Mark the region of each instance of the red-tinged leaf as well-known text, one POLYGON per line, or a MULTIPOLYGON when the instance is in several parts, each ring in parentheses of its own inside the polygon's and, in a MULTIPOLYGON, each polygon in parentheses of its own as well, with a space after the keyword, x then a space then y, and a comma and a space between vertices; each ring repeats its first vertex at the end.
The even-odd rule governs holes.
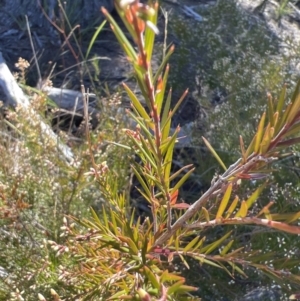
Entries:
POLYGON ((196 287, 185 285, 181 285, 177 291, 177 293, 182 294, 187 292, 191 292, 196 291, 199 289, 196 287))
POLYGON ((140 288, 137 290, 137 292, 139 296, 142 301, 151 301, 151 297, 144 289, 140 288))
POLYGON ((292 138, 278 143, 277 146, 277 147, 281 147, 284 146, 286 148, 290 146, 292 146, 300 143, 300 137, 296 137, 298 138, 292 138))
POLYGON ((270 228, 279 230, 287 233, 296 234, 300 235, 300 228, 299 226, 295 226, 289 225, 285 223, 274 221, 267 219, 262 219, 255 217, 246 217, 244 218, 236 218, 228 219, 226 220, 226 224, 255 224, 264 226, 270 228))
POLYGON ((179 192, 178 188, 177 190, 173 191, 171 195, 171 205, 176 204, 179 192))
POLYGON ((170 206, 175 209, 181 209, 179 210, 183 209, 187 209, 191 206, 189 204, 185 203, 180 203, 170 206))
POLYGON ((257 216, 259 216, 263 214, 269 214, 269 208, 275 203, 272 201, 270 202, 265 206, 264 206, 257 216))
POLYGON ((156 88, 156 92, 155 90, 156 93, 160 93, 163 87, 163 82, 161 77, 159 77, 158 80, 156 88))
POLYGON ((300 292, 298 293, 292 294, 289 298, 289 300, 300 300, 300 292))
POLYGON ((267 219, 262 219, 260 220, 256 218, 254 218, 254 220, 255 222, 265 226, 285 232, 293 234, 300 234, 300 227, 298 226, 292 226, 285 223, 275 221, 271 221, 267 219))
MULTIPOLYGON (((137 59, 137 54, 121 28, 118 25, 114 19, 105 8, 102 7, 102 11, 106 18, 108 20, 119 43, 128 57, 134 61, 137 59)), ((131 33, 133 37, 137 37, 134 31, 128 26, 127 28, 131 33)), ((125 24, 127 24, 126 21, 125 24)))
POLYGON ((267 173, 250 173, 247 175, 251 178, 249 179, 255 180, 259 180, 264 179, 270 176, 270 174, 266 172, 267 173))

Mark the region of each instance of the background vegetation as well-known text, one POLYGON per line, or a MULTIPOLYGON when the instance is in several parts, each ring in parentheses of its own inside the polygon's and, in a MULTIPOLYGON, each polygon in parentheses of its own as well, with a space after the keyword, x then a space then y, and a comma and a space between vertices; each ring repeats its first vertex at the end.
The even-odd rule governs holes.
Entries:
MULTIPOLYGON (((119 110, 119 99, 117 95, 106 104, 97 127, 94 131, 87 131, 89 120, 82 120, 82 143, 73 147, 77 157, 76 167, 67 165, 58 157, 55 146, 47 144, 47 140, 41 140, 38 128, 31 124, 25 124, 22 111, 8 111, 1 122, 1 148, 2 160, 0 166, 1 196, 0 265, 3 269, 0 290, 0 300, 36 300, 39 292, 47 299, 59 300, 51 289, 55 289, 62 299, 76 300, 97 283, 97 278, 81 277, 91 273, 104 273, 99 267, 84 267, 77 271, 78 259, 89 258, 94 246, 87 242, 85 247, 73 238, 81 236, 87 240, 86 228, 93 229, 89 209, 91 205, 101 217, 102 206, 110 202, 118 202, 113 206, 119 206, 122 201, 128 200, 133 184, 129 164, 134 158, 134 154, 127 148, 118 147, 115 143, 132 146, 123 130, 125 126, 124 111, 119 110), (69 216, 88 219, 80 228, 72 231, 69 216), (94 180, 96 170, 107 176, 94 180), (72 245, 81 250, 73 253, 72 245)), ((278 96, 284 82, 288 85, 288 96, 294 88, 297 74, 292 72, 299 49, 297 42, 286 40, 293 49, 286 55, 279 54, 277 40, 272 38, 238 9, 233 1, 220 1, 213 9, 200 11, 208 20, 199 31, 177 20, 170 20, 170 25, 184 45, 171 60, 171 85, 175 83, 179 90, 186 87, 180 87, 182 72, 191 55, 187 50, 197 37, 199 45, 196 55, 206 58, 198 61, 195 75, 201 80, 202 91, 196 100, 208 112, 206 120, 200 122, 205 135, 221 156, 226 165, 232 164, 239 156, 238 136, 242 135, 247 146, 255 132, 262 112, 266 109, 266 91, 278 96), (210 94, 221 93, 221 102, 212 104, 210 94)), ((200 288, 199 293, 203 300, 230 300, 258 286, 269 286, 274 282, 252 268, 245 268, 249 279, 238 275, 233 279, 225 273, 221 273, 215 268, 205 265, 200 267, 194 259, 188 259, 189 270, 179 261, 175 267, 186 273, 187 283, 200 288)), ((279 161, 274 166, 268 186, 252 210, 253 215, 271 201, 275 202, 272 211, 280 213, 299 211, 299 182, 298 177, 299 159, 299 146, 293 146, 288 150, 295 155, 279 161)), ((238 238, 235 247, 242 244, 246 250, 263 250, 270 253, 263 262, 270 267, 283 265, 281 258, 295 258, 299 253, 299 244, 297 236, 254 226, 244 226, 234 230, 234 235, 238 238)), ((199 159, 197 174, 201 174, 202 190, 208 187, 215 172, 222 172, 215 161, 197 140, 193 146, 199 159)), ((224 229, 208 229, 205 234, 209 243, 224 236, 224 229)), ((252 182, 243 185, 239 193, 247 199, 257 183, 252 182)), ((298 290, 297 285, 276 279, 283 292, 298 290)), ((34 103, 42 116, 45 111, 45 99, 38 97, 34 103)), ((298 273, 297 261, 290 261, 285 267, 287 274, 291 272, 298 273)), ((130 215, 130 203, 125 203, 126 212, 130 215)), ((113 252, 100 255, 114 257, 113 252)))

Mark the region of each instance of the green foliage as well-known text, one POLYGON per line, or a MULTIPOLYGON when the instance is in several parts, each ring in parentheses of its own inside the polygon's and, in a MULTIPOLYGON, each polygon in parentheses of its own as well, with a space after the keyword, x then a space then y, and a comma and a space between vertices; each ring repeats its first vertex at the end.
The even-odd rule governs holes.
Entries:
MULTIPOLYGON (((255 242, 265 236, 251 236, 250 243, 245 246, 241 238, 247 228, 254 225, 261 231, 270 229, 274 232, 267 239, 288 242, 292 235, 300 235, 298 223, 300 212, 296 210, 283 213, 273 207, 273 203, 263 194, 267 186, 276 187, 270 180, 277 161, 291 155, 291 148, 299 144, 300 100, 300 81, 289 100, 285 85, 276 100, 270 96, 261 108, 266 110, 258 119, 257 126, 250 129, 246 124, 241 134, 246 133, 247 144, 240 135, 238 153, 240 158, 230 166, 206 138, 202 138, 208 150, 224 170, 223 174, 214 177, 209 188, 191 205, 179 200, 182 186, 194 170, 190 164, 172 174, 172 165, 175 146, 178 141, 179 126, 171 131, 172 118, 185 99, 186 91, 173 106, 172 91, 167 89, 169 70, 168 60, 174 51, 174 46, 170 47, 156 71, 152 69, 152 56, 157 29, 158 3, 143 4, 137 0, 116 2, 116 8, 135 44, 135 48, 110 14, 103 8, 103 12, 131 64, 146 105, 142 104, 134 92, 124 83, 124 88, 131 101, 131 110, 126 112, 134 125, 124 130, 122 124, 117 127, 109 116, 103 116, 103 127, 90 134, 87 115, 84 126, 86 143, 79 147, 76 165, 71 166, 61 161, 57 154, 55 145, 51 145, 38 129, 33 115, 28 117, 22 110, 9 114, 9 125, 16 133, 9 142, 2 140, 3 162, 0 166, 0 205, 2 246, 7 245, 6 251, 1 254, 0 263, 9 273, 8 277, 2 277, 0 292, 3 299, 22 300, 22 295, 29 300, 37 297, 41 300, 65 298, 71 300, 199 300, 195 293, 205 287, 205 283, 189 283, 183 272, 187 269, 206 271, 216 270, 221 274, 227 274, 233 279, 244 279, 255 270, 278 282, 297 286, 300 279, 299 271, 293 268, 300 263, 293 249, 286 258, 282 253, 273 253, 275 247, 259 248, 255 242), (139 191, 151 210, 151 217, 139 217, 131 210, 129 168, 140 183, 139 191), (253 182, 246 194, 243 186, 245 182, 253 182), (92 206, 91 215, 86 212, 87 206, 92 206)), ((238 122, 237 117, 224 110, 224 114, 238 122)), ((117 121, 119 112, 115 107, 117 121)), ((237 60, 238 66, 244 62, 237 60)))
MULTIPOLYGON (((117 24, 105 10, 103 10, 118 40, 133 66, 136 78, 146 102, 146 110, 128 86, 124 86, 132 102, 133 111, 129 114, 136 124, 136 128, 125 130, 132 143, 131 149, 140 159, 139 163, 132 163, 132 168, 141 185, 140 192, 148 203, 152 213, 151 219, 137 220, 126 210, 128 200, 110 186, 111 180, 109 169, 94 171, 95 178, 106 193, 109 209, 103 208, 100 219, 94 211, 92 220, 74 219, 78 224, 90 230, 82 236, 74 226, 66 227, 67 234, 71 236, 71 243, 68 247, 72 252, 72 257, 78 259, 84 269, 75 269, 79 285, 78 289, 85 292, 84 299, 109 299, 125 298, 147 300, 154 298, 174 300, 185 300, 192 297, 188 292, 195 289, 184 285, 184 280, 180 274, 173 271, 178 267, 174 258, 178 258, 189 269, 188 258, 191 258, 200 264, 222 269, 233 277, 238 273, 242 277, 247 277, 242 267, 246 265, 260 270, 270 277, 279 281, 283 276, 282 260, 279 268, 265 264, 265 255, 254 249, 245 253, 235 240, 230 225, 241 225, 253 224, 292 234, 300 234, 300 227, 291 224, 298 219, 299 212, 282 215, 270 212, 271 202, 253 216, 252 209, 268 182, 263 183, 244 200, 240 201, 238 196, 233 196, 233 190, 238 191, 241 180, 260 180, 268 177, 271 164, 279 158, 286 156, 285 149, 298 142, 298 138, 289 138, 297 131, 299 115, 299 92, 297 87, 290 104, 284 110, 285 94, 283 90, 278 102, 269 97, 268 114, 263 114, 251 143, 246 149, 240 137, 241 158, 227 169, 220 157, 207 140, 203 141, 225 170, 224 174, 213 179, 211 186, 192 206, 185 203, 178 203, 178 191, 193 169, 183 168, 189 170, 184 176, 179 173, 170 174, 174 148, 177 138, 179 127, 171 135, 170 130, 171 119, 185 97, 185 93, 171 111, 170 106, 171 90, 168 94, 165 90, 169 70, 165 60, 154 74, 150 62, 153 46, 153 38, 156 28, 157 4, 149 6, 133 1, 117 5, 117 9, 136 45, 135 50, 117 24), (206 241, 205 233, 209 228, 226 226, 221 236, 215 240, 206 241)), ((289 274, 289 280, 296 283, 300 280, 298 274, 289 274)))

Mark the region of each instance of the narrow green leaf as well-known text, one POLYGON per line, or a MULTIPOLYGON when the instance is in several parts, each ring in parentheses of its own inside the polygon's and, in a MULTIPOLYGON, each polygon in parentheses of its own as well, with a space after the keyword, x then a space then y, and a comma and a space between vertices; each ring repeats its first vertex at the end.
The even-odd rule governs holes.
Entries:
POLYGON ((292 214, 291 215, 286 221, 286 223, 291 223, 299 219, 300 219, 300 210, 299 212, 292 214))
POLYGON ((246 151, 245 156, 247 159, 254 151, 254 149, 256 138, 257 135, 256 134, 253 138, 246 151))
POLYGON ((158 69, 153 79, 153 83, 155 86, 159 77, 162 73, 166 65, 169 60, 175 49, 174 45, 172 45, 167 52, 167 53, 158 69))
POLYGON ((160 148, 161 154, 163 157, 166 153, 168 149, 168 146, 172 138, 173 137, 168 137, 168 138, 164 140, 165 141, 161 143, 160 148))
POLYGON ((242 201, 241 206, 239 210, 236 214, 235 217, 242 217, 242 218, 247 216, 248 210, 247 203, 244 201, 242 201))
POLYGON ((259 186, 252 194, 247 200, 246 202, 247 206, 247 207, 249 210, 256 201, 266 186, 267 186, 268 182, 265 182, 265 183, 259 186))
POLYGON ((217 219, 221 218, 226 208, 231 195, 232 189, 232 183, 230 183, 227 188, 222 200, 221 200, 216 217, 216 219, 217 219))
POLYGON ((202 249, 202 252, 207 255, 208 254, 209 254, 215 250, 217 248, 231 235, 232 231, 229 232, 219 239, 210 244, 202 249))
POLYGON ((238 255, 243 249, 244 251, 244 247, 239 247, 241 248, 236 249, 233 251, 227 254, 227 256, 232 258, 236 257, 237 253, 238 255))
POLYGON ((155 146, 153 143, 149 143, 150 141, 153 142, 151 138, 151 140, 147 140, 146 142, 145 138, 141 135, 139 135, 140 140, 145 151, 146 152, 147 152, 149 156, 154 157, 154 160, 158 161, 158 158, 155 146))
POLYGON ((187 269, 189 270, 190 268, 189 264, 187 262, 184 257, 180 254, 178 254, 181 260, 187 269))
POLYGON ((105 209, 103 205, 102 207, 102 211, 101 214, 104 222, 104 226, 108 229, 109 229, 108 226, 109 225, 108 222, 107 214, 105 209))
POLYGON ((147 195, 149 199, 150 197, 151 199, 151 194, 149 189, 146 183, 142 177, 141 178, 141 174, 140 171, 137 171, 134 166, 131 166, 132 169, 140 184, 142 185, 143 189, 147 195))
POLYGON ((139 254, 139 250, 137 246, 132 239, 126 236, 118 236, 118 239, 127 244, 129 248, 129 253, 132 254, 137 255, 139 254))
MULTIPOLYGON (((161 150, 162 154, 164 154, 169 151, 170 151, 171 148, 172 154, 175 146, 175 142, 176 144, 178 134, 180 130, 180 129, 181 128, 177 127, 174 132, 173 134, 164 145, 162 145, 161 150)), ((171 158, 172 160, 172 157, 171 158)))
POLYGON ((259 152, 259 149, 263 135, 264 126, 265 122, 266 113, 264 112, 262 116, 259 124, 258 127, 256 135, 256 138, 254 148, 254 152, 257 153, 259 152))
POLYGON ((122 300, 122 297, 127 295, 128 293, 128 291, 124 290, 120 290, 122 291, 119 291, 111 296, 110 296, 108 300, 122 300))
POLYGON ((206 222, 210 222, 210 218, 208 210, 204 207, 202 207, 201 210, 203 212, 206 222))
POLYGON ((201 237, 197 236, 184 247, 183 252, 185 253, 189 251, 199 242, 200 238, 201 237))
POLYGON ((287 88, 286 84, 285 84, 282 89, 279 97, 276 110, 279 114, 279 116, 281 115, 285 100, 286 96, 286 92, 287 88))
POLYGON ((291 124, 294 120, 297 115, 298 113, 299 115, 300 101, 300 93, 296 98, 293 104, 287 117, 287 124, 291 124))
POLYGON ((294 103, 300 92, 300 78, 297 83, 296 87, 293 93, 291 100, 292 103, 294 103))
POLYGON ((168 296, 172 296, 171 295, 176 293, 183 284, 186 281, 184 280, 179 280, 179 281, 169 287, 167 293, 168 296))
POLYGON ((144 269, 146 277, 147 277, 153 286, 155 288, 160 290, 161 287, 159 282, 158 282, 156 277, 154 273, 146 266, 144 266, 144 269))
POLYGON ((165 167, 164 168, 164 174, 165 184, 167 185, 167 189, 169 189, 170 182, 169 178, 170 178, 171 169, 173 158, 173 153, 176 140, 177 134, 179 130, 178 130, 173 134, 172 138, 168 144, 167 151, 164 160, 165 167))
POLYGON ((140 152, 139 156, 145 155, 144 156, 144 157, 151 165, 154 169, 157 169, 157 167, 156 163, 151 156, 151 152, 150 155, 145 148, 144 150, 144 147, 134 138, 130 136, 128 136, 132 139, 131 140, 137 147, 140 152))
POLYGON ((285 126, 287 118, 292 107, 292 103, 290 103, 286 108, 282 116, 279 115, 277 124, 275 128, 275 134, 277 135, 282 129, 285 126))
POLYGON ((144 108, 131 89, 124 83, 123 82, 123 86, 132 102, 133 105, 141 117, 145 119, 146 120, 151 120, 150 116, 149 116, 144 108))
POLYGON ((203 137, 202 138, 206 146, 210 151, 214 157, 215 157, 218 162, 226 172, 227 168, 219 156, 208 141, 203 137))
POLYGON ((290 136, 295 135, 300 133, 300 123, 295 123, 297 124, 294 124, 284 136, 286 138, 290 136))
POLYGON ((268 94, 268 116, 271 127, 274 127, 274 111, 273 100, 271 94, 268 94))
MULTIPOLYGON (((171 124, 171 119, 170 118, 166 120, 168 121, 163 125, 165 125, 162 129, 161 134, 162 132, 162 142, 165 142, 168 138, 170 134, 171 124)), ((163 144, 162 147, 163 149, 163 144)))
POLYGON ((169 65, 166 66, 166 67, 162 81, 160 84, 159 83, 157 84, 157 89, 159 89, 159 91, 156 91, 156 95, 155 100, 156 103, 159 116, 161 115, 161 111, 164 99, 165 92, 167 84, 169 71, 169 65), (158 87, 158 85, 160 85, 160 87, 158 87))
POLYGON ((270 123, 269 123, 265 131, 265 133, 260 146, 260 149, 259 153, 261 154, 265 154, 268 150, 269 147, 274 134, 274 128, 272 127, 270 127, 270 123))
POLYGON ((223 249, 220 253, 221 256, 225 256, 231 248, 234 241, 235 240, 231 240, 223 249))
POLYGON ((241 153, 243 161, 241 162, 245 163, 247 158, 246 155, 246 153, 243 139, 241 135, 239 137, 240 145, 241 153))
POLYGON ((97 214, 93 208, 92 207, 90 208, 92 216, 96 223, 101 224, 102 224, 102 220, 101 222, 97 214))
POLYGON ((204 237, 202 237, 200 241, 196 244, 192 251, 192 253, 196 251, 197 250, 202 253, 202 249, 201 251, 202 246, 206 239, 205 235, 204 237))
POLYGON ((240 268, 234 263, 230 261, 227 262, 232 266, 232 268, 244 277, 247 278, 247 276, 241 268, 240 268))
POLYGON ((188 164, 190 165, 187 165, 183 167, 170 176, 170 181, 173 181, 176 177, 180 176, 181 173, 186 171, 187 170, 188 170, 193 167, 193 164, 188 164))
POLYGON ((91 49, 93 46, 100 32, 101 32, 107 21, 105 19, 96 30, 90 42, 86 53, 85 59, 86 61, 90 53, 91 49))
POLYGON ((239 200, 239 198, 237 195, 234 200, 232 202, 228 210, 227 210, 225 219, 229 218, 236 208, 239 200))
POLYGON ((205 258, 203 255, 203 257, 201 256, 193 256, 193 258, 199 261, 203 264, 204 263, 212 266, 218 268, 223 269, 223 267, 221 265, 214 262, 205 258))
MULTIPOLYGON (((174 115, 178 109, 188 93, 188 90, 186 90, 182 95, 181 97, 176 104, 172 111, 170 111, 168 117, 166 121, 166 123, 173 118, 174 115)), ((162 127, 162 131, 163 131, 166 124, 163 124, 162 127)))
POLYGON ((114 231, 112 232, 116 235, 118 235, 118 228, 115 217, 113 210, 110 207, 110 229, 114 231))
MULTIPOLYGON (((177 293, 180 294, 186 294, 190 292, 198 291, 199 289, 200 288, 186 285, 182 285, 178 288, 177 293)), ((185 299, 187 300, 194 301, 192 300, 196 301, 199 301, 199 298, 194 298, 196 299, 185 299)))
POLYGON ((103 12, 105 16, 111 25, 112 30, 114 33, 119 43, 123 50, 126 54, 133 62, 137 60, 137 55, 134 49, 125 35, 123 31, 124 30, 121 30, 119 26, 115 21, 113 17, 109 14, 107 10, 103 10, 103 12))
MULTIPOLYGON (((147 61, 150 62, 152 61, 152 54, 154 47, 155 33, 151 27, 150 26, 146 26, 144 37, 145 45, 144 49, 147 56, 147 61)), ((157 24, 158 10, 159 6, 158 3, 154 3, 153 7, 154 11, 153 13, 147 15, 147 20, 153 24, 155 27, 157 24)))
POLYGON ((196 168, 193 168, 191 169, 183 176, 182 177, 175 185, 173 188, 175 190, 179 189, 185 182, 188 179, 195 169, 196 168))
MULTIPOLYGON (((170 89, 164 105, 163 112, 161 119, 161 129, 163 129, 163 127, 167 120, 169 114, 171 102, 172 93, 172 89, 170 89)), ((169 136, 169 132, 168 130, 165 134, 163 130, 162 133, 162 137, 163 135, 162 141, 163 141, 169 136)))
POLYGON ((161 281, 162 282, 171 281, 175 281, 184 280, 184 277, 174 274, 170 273, 166 270, 164 270, 164 271, 160 277, 161 281))

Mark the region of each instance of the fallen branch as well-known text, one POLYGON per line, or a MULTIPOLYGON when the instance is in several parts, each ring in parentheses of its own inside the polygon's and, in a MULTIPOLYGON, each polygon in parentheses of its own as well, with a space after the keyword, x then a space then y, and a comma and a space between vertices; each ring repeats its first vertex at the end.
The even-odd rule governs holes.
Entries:
POLYGON ((5 106, 6 105, 14 107, 18 106, 26 110, 28 118, 32 118, 33 117, 38 119, 43 135, 49 139, 57 144, 58 149, 61 153, 65 160, 67 160, 70 164, 73 160, 73 154, 70 148, 61 141, 48 124, 46 124, 38 114, 31 106, 28 97, 24 94, 22 90, 17 83, 14 77, 7 66, 4 60, 1 51, 0 53, 0 84, 6 96, 5 106))

